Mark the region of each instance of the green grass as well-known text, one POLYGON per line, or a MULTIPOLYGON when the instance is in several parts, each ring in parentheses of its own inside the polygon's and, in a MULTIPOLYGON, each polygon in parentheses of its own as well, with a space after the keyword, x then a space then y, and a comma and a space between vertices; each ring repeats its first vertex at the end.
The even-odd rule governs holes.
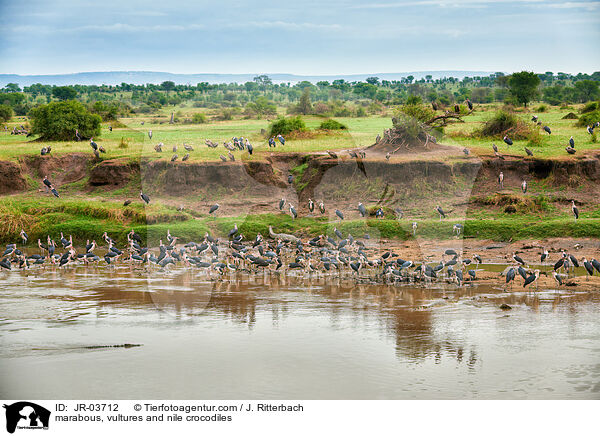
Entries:
MULTIPOLYGON (((269 130, 269 120, 237 119, 226 121, 211 121, 205 124, 167 124, 171 108, 165 108, 162 114, 124 118, 119 120, 126 127, 116 128, 109 132, 107 123, 103 125, 102 135, 94 139, 108 151, 101 158, 108 159, 124 157, 138 158, 142 156, 153 158, 171 159, 173 145, 178 145, 180 157, 186 153, 182 147, 184 142, 194 147, 194 151, 190 153, 190 161, 219 160, 219 155, 228 152, 221 146, 212 150, 204 144, 206 138, 221 144, 233 137, 246 136, 254 146, 255 153, 251 156, 246 153, 235 152, 236 157, 244 159, 261 159, 265 153, 294 152, 312 152, 362 147, 373 144, 376 136, 392 126, 391 116, 372 116, 360 118, 346 117, 331 118, 347 126, 348 130, 325 133, 315 131, 325 119, 317 116, 302 117, 312 133, 305 138, 288 139, 285 146, 269 149, 266 139, 261 135, 261 129, 269 130), (153 147, 161 141, 165 144, 163 154, 156 153, 153 147), (122 140, 127 143, 127 148, 118 148, 122 140), (148 130, 153 130, 153 139, 148 138, 148 130)), ((534 104, 525 112, 516 112, 516 116, 530 124, 531 115, 537 114, 542 123, 551 127, 553 135, 541 134, 541 142, 534 146, 526 140, 516 141, 510 148, 503 143, 501 138, 480 138, 469 136, 499 109, 499 105, 476 105, 474 113, 464 118, 464 123, 450 124, 445 130, 447 135, 440 141, 445 144, 471 148, 472 153, 479 155, 493 155, 491 144, 495 142, 503 154, 525 156, 524 146, 533 150, 535 156, 544 158, 557 157, 574 158, 567 155, 564 149, 570 136, 574 136, 577 151, 599 148, 584 128, 575 126, 577 120, 562 120, 563 116, 572 111, 578 112, 578 108, 561 109, 550 105, 545 113, 536 113, 535 108, 539 105, 534 104)), ((38 155, 42 145, 51 144, 54 155, 76 152, 92 153, 88 141, 43 142, 0 132, 0 158, 13 160, 27 154, 38 155)), ((184 108, 185 115, 190 116, 199 110, 192 108, 184 108)), ((14 119, 8 128, 23 121, 14 119)))
MULTIPOLYGON (((372 117, 368 118, 335 118, 349 127, 348 131, 338 132, 315 132, 307 138, 288 139, 285 146, 278 145, 275 149, 269 148, 266 140, 261 134, 261 129, 267 130, 270 123, 266 120, 250 120, 212 121, 206 124, 161 124, 152 122, 152 118, 125 118, 119 119, 127 128, 114 128, 112 132, 108 131, 108 123, 103 125, 102 135, 93 139, 108 152, 100 156, 104 159, 111 159, 127 157, 137 158, 141 156, 153 158, 171 159, 173 145, 179 146, 178 155, 183 156, 186 152, 183 148, 183 143, 194 146, 194 151, 190 152, 190 161, 217 161, 220 154, 227 155, 227 150, 221 145, 225 141, 230 141, 232 137, 246 137, 253 144, 255 151, 253 157, 246 153, 235 152, 236 158, 249 159, 260 159, 265 152, 309 152, 350 148, 372 144, 376 135, 391 126, 391 118, 372 117), (217 149, 208 148, 205 144, 205 139, 209 139, 220 144, 217 149), (164 143, 163 154, 156 153, 153 147, 160 142, 164 143), (122 140, 128 144, 126 148, 119 148, 122 140), (149 130, 154 132, 151 140, 147 134, 149 130), (141 125, 141 120, 145 120, 145 124, 141 125)), ((93 153, 88 141, 40 142, 32 138, 0 132, 0 160, 15 160, 25 155, 39 155, 42 146, 52 145, 52 155, 58 155, 77 152, 93 153)), ((312 130, 317 129, 324 118, 310 116, 305 118, 306 125, 312 130)))
MULTIPOLYGON (((122 244, 126 241, 126 234, 133 229, 152 244, 165 239, 168 230, 182 241, 201 240, 207 231, 223 238, 236 223, 247 239, 254 238, 257 233, 268 236, 268 227, 272 226, 276 233, 289 233, 301 236, 333 235, 333 231, 336 226, 344 235, 351 234, 356 238, 361 238, 368 233, 371 237, 404 240, 412 238, 412 220, 376 219, 362 219, 338 221, 330 221, 325 217, 301 217, 295 220, 286 214, 264 214, 235 217, 196 217, 184 212, 158 205, 143 206, 135 203, 125 208, 118 202, 67 200, 18 196, 0 203, 0 213, 3 217, 0 227, 0 241, 7 243, 19 241, 19 232, 23 227, 29 235, 31 244, 35 244, 38 238, 45 240, 47 235, 57 238, 62 231, 65 235, 72 235, 79 245, 90 239, 99 240, 104 231, 122 244)), ((600 233, 600 210, 587 211, 576 223, 569 214, 548 210, 543 219, 528 215, 495 213, 489 209, 469 213, 464 223, 464 236, 473 238, 500 240, 558 237, 597 237, 600 233)), ((434 218, 418 220, 417 237, 428 239, 453 239, 452 226, 460 220, 440 221, 434 218)))
POLYGON ((577 120, 563 120, 562 117, 570 112, 578 112, 572 109, 562 109, 548 105, 548 111, 541 113, 534 112, 538 105, 534 105, 526 112, 517 112, 516 116, 527 123, 534 124, 530 121, 533 114, 537 115, 542 123, 542 127, 547 124, 552 130, 551 136, 544 132, 541 133, 541 143, 537 145, 530 144, 528 140, 514 141, 513 145, 509 147, 503 142, 501 137, 484 139, 469 136, 480 127, 488 119, 493 115, 494 111, 501 107, 492 105, 476 105, 476 111, 471 115, 464 118, 464 123, 451 124, 444 132, 448 135, 441 141, 445 144, 469 148, 473 154, 480 155, 493 156, 492 143, 497 145, 501 154, 522 156, 527 157, 523 147, 527 147, 533 151, 534 157, 545 158, 557 157, 574 158, 566 153, 565 148, 571 135, 574 138, 578 152, 575 157, 584 150, 599 149, 599 145, 593 141, 591 137, 583 127, 576 127, 577 120))

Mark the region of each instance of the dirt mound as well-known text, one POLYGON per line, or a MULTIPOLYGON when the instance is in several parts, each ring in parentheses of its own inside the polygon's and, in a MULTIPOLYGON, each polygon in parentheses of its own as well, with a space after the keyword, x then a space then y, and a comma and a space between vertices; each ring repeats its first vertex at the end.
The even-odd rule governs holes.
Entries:
POLYGON ((286 183, 282 179, 278 177, 274 170, 273 165, 267 162, 255 161, 250 161, 244 163, 245 170, 248 175, 258 182, 264 185, 273 185, 283 189, 287 188, 286 187, 286 183))
POLYGON ((0 194, 9 194, 25 190, 27 187, 27 182, 21 171, 21 167, 17 163, 6 161, 0 161, 0 194))
POLYGON ((71 153, 66 155, 56 156, 27 156, 19 160, 21 171, 28 174, 35 179, 41 179, 46 176, 51 179, 54 184, 58 186, 62 184, 74 182, 82 179, 87 175, 88 167, 94 157, 89 154, 85 153, 71 153))
POLYGON ((578 117, 575 113, 571 112, 562 117, 562 119, 578 119, 578 117))
POLYGON ((256 162, 245 164, 241 162, 224 162, 173 163, 166 161, 151 161, 143 160, 140 165, 140 171, 142 183, 145 189, 156 192, 163 192, 169 195, 184 196, 190 194, 198 194, 203 192, 224 195, 246 194, 275 195, 278 191, 278 186, 285 186, 274 174, 271 165, 265 162, 256 162))
POLYGON ((131 180, 133 175, 139 174, 140 170, 139 162, 119 159, 104 161, 93 167, 90 172, 89 183, 92 186, 109 186, 116 188, 124 186, 131 180))

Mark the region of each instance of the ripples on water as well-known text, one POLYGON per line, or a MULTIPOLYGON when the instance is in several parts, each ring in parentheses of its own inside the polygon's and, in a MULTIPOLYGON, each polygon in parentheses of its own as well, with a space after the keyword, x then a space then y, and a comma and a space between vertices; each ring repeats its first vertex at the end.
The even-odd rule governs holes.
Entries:
POLYGON ((209 399, 244 398, 600 398, 600 292, 582 293, 551 290, 507 293, 485 286, 420 288, 363 284, 357 282, 275 276, 232 276, 228 281, 211 281, 197 271, 145 272, 124 267, 98 269, 75 268, 66 271, 4 272, 0 277, 0 323, 2 379, 0 392, 4 398, 185 398, 209 399), (133 348, 95 348, 122 344, 142 344, 133 348), (499 304, 508 303, 513 310, 500 311, 499 304))

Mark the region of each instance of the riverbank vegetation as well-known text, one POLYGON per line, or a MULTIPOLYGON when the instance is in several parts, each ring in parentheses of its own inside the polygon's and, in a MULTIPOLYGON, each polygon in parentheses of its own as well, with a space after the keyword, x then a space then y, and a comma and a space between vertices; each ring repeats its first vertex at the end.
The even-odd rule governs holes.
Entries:
POLYGON ((577 223, 569 213, 562 213, 550 207, 539 204, 545 200, 532 200, 535 210, 520 208, 514 213, 507 213, 500 209, 496 211, 472 207, 462 219, 450 218, 440 222, 432 210, 431 216, 419 217, 417 230, 413 235, 412 220, 389 216, 384 219, 352 219, 341 221, 324 216, 301 217, 294 220, 288 214, 278 213, 251 214, 234 217, 215 217, 192 210, 183 210, 161 205, 144 206, 136 202, 124 208, 121 202, 77 199, 71 200, 40 198, 29 195, 21 195, 2 199, 0 213, 4 219, 0 223, 0 242, 5 243, 17 241, 22 227, 28 230, 30 245, 36 245, 38 238, 45 240, 48 235, 56 239, 61 233, 73 235, 76 240, 83 242, 88 239, 99 241, 105 231, 114 239, 122 243, 126 242, 126 235, 132 228, 151 244, 157 244, 158 240, 165 237, 167 230, 185 240, 202 240, 206 232, 224 238, 235 223, 247 238, 254 238, 258 232, 264 236, 269 234, 268 227, 272 226, 275 232, 307 236, 329 235, 334 237, 333 229, 338 228, 344 235, 351 234, 356 238, 363 238, 367 233, 373 238, 406 240, 412 238, 437 239, 451 239, 457 237, 453 230, 454 224, 464 224, 464 229, 461 237, 503 241, 533 238, 541 239, 552 237, 597 237, 600 233, 600 208, 583 213, 577 223))

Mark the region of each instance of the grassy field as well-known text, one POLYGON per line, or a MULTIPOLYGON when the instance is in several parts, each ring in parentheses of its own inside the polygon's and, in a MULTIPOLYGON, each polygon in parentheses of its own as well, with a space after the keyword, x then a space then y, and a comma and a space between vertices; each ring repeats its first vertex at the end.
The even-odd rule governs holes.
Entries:
POLYGON ((514 113, 517 117, 530 124, 532 115, 537 115, 542 125, 540 129, 542 140, 540 144, 533 144, 526 140, 515 140, 513 145, 509 147, 501 138, 493 139, 483 139, 470 136, 484 123, 492 116, 498 107, 489 105, 480 107, 471 115, 464 118, 465 122, 452 124, 445 130, 446 136, 443 141, 446 144, 469 148, 476 155, 493 155, 492 142, 497 145, 501 154, 527 156, 524 147, 530 148, 536 157, 544 158, 559 157, 570 158, 565 148, 568 144, 569 138, 573 136, 577 150, 581 151, 600 148, 600 144, 593 141, 592 136, 588 134, 585 128, 576 126, 577 120, 569 119, 561 119, 567 114, 571 112, 578 114, 578 107, 563 109, 548 106, 545 112, 536 112, 536 104, 526 111, 514 113), (541 130, 542 126, 549 126, 552 132, 551 136, 541 130))
MULTIPOLYGON (((262 152, 309 152, 350 148, 371 145, 375 140, 376 135, 392 125, 390 117, 348 118, 337 119, 348 126, 348 131, 332 132, 315 131, 324 119, 317 117, 305 117, 305 123, 311 131, 305 138, 287 140, 285 146, 278 145, 277 149, 269 149, 267 141, 261 133, 262 128, 267 130, 270 123, 266 120, 245 120, 215 121, 204 124, 168 124, 168 118, 164 118, 163 124, 152 122, 152 118, 123 118, 119 121, 127 127, 115 127, 111 133, 108 129, 108 124, 103 125, 101 136, 93 139, 108 152, 102 155, 103 160, 125 157, 143 157, 170 159, 173 154, 172 149, 173 145, 177 145, 180 158, 187 153, 183 148, 184 143, 194 147, 194 151, 190 152, 190 160, 203 161, 219 160, 219 154, 227 155, 227 150, 221 146, 215 149, 205 146, 205 140, 209 139, 220 144, 233 138, 242 136, 249 139, 255 149, 254 157, 245 153, 244 159, 259 158, 262 152), (161 141, 164 145, 162 154, 157 153, 153 147, 161 141), (152 140, 147 134, 152 129, 152 140)), ((53 154, 57 155, 67 153, 79 152, 92 153, 91 149, 88 141, 42 142, 19 135, 2 132, 0 136, 0 159, 13 160, 27 154, 38 155, 42 146, 51 145, 53 154)), ((9 123, 10 128, 20 122, 9 123)), ((234 154, 239 157, 240 152, 234 154)))
MULTIPOLYGON (((115 127, 112 132, 108 132, 108 124, 103 125, 102 134, 94 140, 108 150, 103 159, 144 156, 151 158, 171 159, 173 145, 177 145, 180 158, 186 153, 182 147, 184 143, 194 146, 194 151, 190 153, 190 161, 218 160, 220 155, 228 152, 222 146, 212 150, 204 145, 206 138, 221 144, 235 136, 247 137, 255 147, 255 156, 244 155, 244 159, 259 159, 264 152, 310 152, 361 147, 373 144, 376 136, 392 125, 391 116, 372 116, 361 118, 333 118, 349 127, 347 131, 328 133, 316 130, 324 118, 311 116, 303 117, 311 132, 306 138, 288 139, 285 146, 269 149, 261 129, 268 130, 269 120, 236 119, 228 121, 211 121, 205 124, 168 124, 169 117, 166 113, 159 116, 145 116, 119 119, 124 127, 115 127), (165 144, 162 154, 155 153, 154 146, 160 142, 165 144), (153 133, 152 140, 147 136, 150 129, 153 133)), ((535 146, 527 141, 516 141, 510 148, 499 139, 483 139, 470 136, 500 107, 495 105, 477 105, 474 113, 466 118, 464 123, 458 123, 448 126, 442 143, 459 147, 468 147, 475 155, 493 155, 491 145, 493 141, 500 147, 501 153, 525 156, 524 146, 529 147, 537 157, 557 157, 572 158, 564 150, 570 137, 574 137, 577 151, 599 148, 584 128, 574 126, 577 120, 562 120, 563 116, 570 112, 578 113, 578 107, 563 109, 552 107, 541 113, 535 111, 535 105, 526 112, 516 112, 517 116, 530 123, 531 114, 537 114, 543 123, 551 127, 552 135, 543 134, 541 143, 535 146)), ((92 153, 88 141, 76 142, 43 142, 2 132, 0 136, 0 159, 14 159, 27 154, 38 154, 42 146, 51 145, 53 154, 80 152, 92 153)), ((15 119, 7 126, 20 125, 24 120, 15 119)))

